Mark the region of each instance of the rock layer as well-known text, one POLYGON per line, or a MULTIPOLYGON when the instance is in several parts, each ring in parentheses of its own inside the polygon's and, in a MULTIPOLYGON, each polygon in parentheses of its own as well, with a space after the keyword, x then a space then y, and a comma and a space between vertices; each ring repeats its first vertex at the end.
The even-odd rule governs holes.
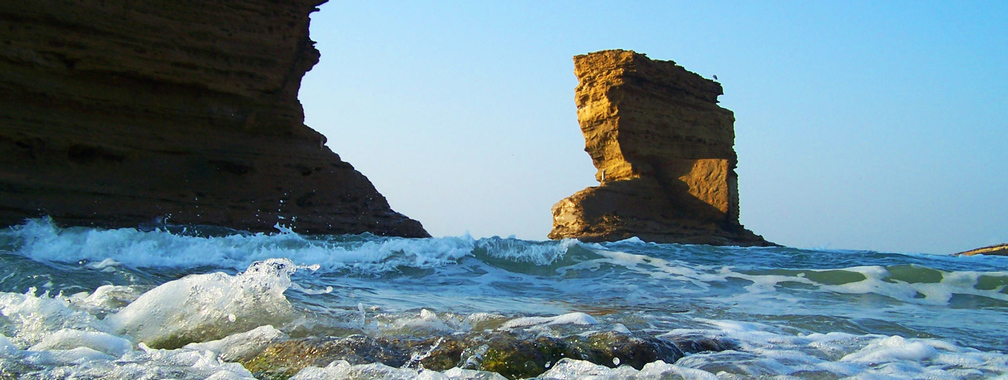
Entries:
POLYGON ((688 71, 672 62, 651 60, 642 54, 624 50, 608 50, 574 57, 575 73, 579 81, 575 94, 579 124, 586 140, 585 149, 597 169, 596 178, 602 184, 581 191, 557 203, 553 208, 554 225, 549 237, 553 239, 574 238, 589 241, 612 241, 636 236, 646 241, 727 245, 770 245, 763 238, 745 229, 738 221, 739 210, 732 112, 719 106, 717 98, 724 92, 719 84, 688 71))
POLYGON ((991 246, 983 247, 961 252, 955 254, 953 255, 962 256, 985 255, 993 255, 1008 256, 1008 244, 1000 244, 991 246))
POLYGON ((269 231, 277 222, 305 233, 359 233, 367 231, 382 235, 428 236, 419 223, 393 211, 369 180, 325 146, 325 137, 303 124, 303 110, 297 98, 301 78, 320 58, 308 35, 309 14, 326 0, 271 1, 267 0, 232 0, 209 2, 199 0, 75 1, 32 0, 3 2, 0 6, 0 162, 0 225, 20 224, 25 218, 49 215, 59 223, 113 227, 129 226, 161 220, 169 223, 215 225, 254 231, 269 231))

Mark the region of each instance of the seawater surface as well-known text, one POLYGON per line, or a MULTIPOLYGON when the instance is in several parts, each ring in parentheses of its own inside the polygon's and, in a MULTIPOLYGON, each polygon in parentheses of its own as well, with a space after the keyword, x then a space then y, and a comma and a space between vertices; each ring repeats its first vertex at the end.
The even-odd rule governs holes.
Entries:
POLYGON ((540 242, 503 238, 454 237, 409 239, 365 235, 304 236, 283 228, 272 234, 253 234, 203 228, 165 227, 150 230, 61 228, 42 218, 0 232, 0 379, 103 378, 183 378, 243 379, 266 376, 242 366, 272 345, 292 340, 343 339, 396 342, 437 338, 433 346, 416 345, 411 360, 401 364, 339 360, 302 366, 287 374, 299 379, 346 378, 415 378, 490 379, 502 376, 476 364, 487 351, 467 350, 455 368, 431 370, 417 363, 448 338, 466 336, 570 339, 608 333, 667 341, 707 339, 728 343, 717 350, 691 350, 675 361, 633 366, 615 360, 604 365, 568 357, 534 370, 538 378, 674 379, 753 378, 1008 378, 1008 257, 957 257, 860 251, 722 247, 645 243, 635 239, 593 245, 572 240, 540 242))

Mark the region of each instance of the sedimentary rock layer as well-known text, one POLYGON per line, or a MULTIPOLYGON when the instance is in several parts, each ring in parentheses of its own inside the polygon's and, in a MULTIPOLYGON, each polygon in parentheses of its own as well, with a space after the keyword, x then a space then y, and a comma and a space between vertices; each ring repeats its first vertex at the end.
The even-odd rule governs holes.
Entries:
POLYGON ((134 225, 167 219, 167 223, 216 225, 254 231, 272 230, 276 222, 306 233, 372 233, 407 236, 427 236, 419 223, 393 211, 368 180, 325 146, 325 137, 304 125, 303 110, 297 98, 301 78, 320 58, 308 35, 309 13, 326 0, 232 0, 66 1, 4 1, 0 9, 0 225, 20 224, 25 218, 48 215, 60 223, 114 227, 134 225))
POLYGON ((999 244, 1001 245, 996 245, 979 248, 957 253, 954 255, 962 256, 985 255, 993 255, 1008 256, 1008 244, 999 244))
POLYGON ((579 80, 575 93, 579 123, 586 142, 585 149, 597 169, 596 178, 602 184, 581 191, 559 202, 553 207, 554 225, 549 237, 555 239, 571 237, 587 240, 617 240, 636 236, 648 241, 743 245, 764 245, 771 244, 741 226, 738 220, 737 159, 734 150, 733 113, 717 105, 717 97, 723 93, 720 84, 690 72, 670 61, 654 61, 633 51, 609 50, 574 57, 575 73, 579 80))

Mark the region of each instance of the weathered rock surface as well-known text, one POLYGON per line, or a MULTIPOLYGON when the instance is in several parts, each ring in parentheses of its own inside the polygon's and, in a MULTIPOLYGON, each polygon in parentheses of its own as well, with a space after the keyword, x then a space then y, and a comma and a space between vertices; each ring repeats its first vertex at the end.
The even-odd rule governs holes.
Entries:
POLYGON ((585 149, 597 169, 596 178, 602 184, 581 191, 557 203, 553 208, 554 225, 549 237, 553 239, 574 238, 589 241, 612 241, 636 236, 646 241, 727 245, 771 245, 765 239, 747 230, 739 223, 738 193, 734 144, 733 113, 717 105, 717 97, 724 92, 719 84, 690 72, 670 61, 652 61, 642 54, 624 50, 607 50, 574 57, 575 73, 579 80, 575 93, 579 122, 586 141, 585 149))
POLYGON ((566 358, 586 361, 610 367, 620 364, 629 365, 639 370, 646 364, 658 361, 673 363, 688 353, 713 352, 737 349, 735 341, 696 337, 681 337, 670 340, 648 336, 640 336, 610 332, 602 332, 558 338, 542 336, 531 337, 499 331, 491 335, 476 334, 464 336, 453 335, 420 339, 385 337, 374 338, 358 335, 339 338, 332 337, 294 339, 271 344, 254 357, 240 362, 259 379, 286 379, 308 366, 323 367, 337 360, 343 360, 351 364, 381 363, 391 367, 421 368, 443 371, 456 367, 494 372, 510 379, 530 378, 542 374, 559 361, 566 358))
POLYGON ((954 254, 960 256, 987 255, 995 255, 1008 256, 1008 244, 1001 244, 999 245, 989 246, 970 250, 954 254))
POLYGON ((110 226, 131 226, 167 218, 167 223, 217 225, 253 231, 269 231, 278 222, 305 233, 359 233, 367 231, 382 235, 427 236, 421 224, 393 211, 369 180, 327 148, 323 136, 303 124, 303 110, 297 98, 301 78, 320 58, 308 35, 309 13, 326 0, 232 0, 213 2, 193 0, 77 1, 4 1, 0 6, 0 193, 0 225, 19 224, 26 218, 48 215, 61 224, 110 226))

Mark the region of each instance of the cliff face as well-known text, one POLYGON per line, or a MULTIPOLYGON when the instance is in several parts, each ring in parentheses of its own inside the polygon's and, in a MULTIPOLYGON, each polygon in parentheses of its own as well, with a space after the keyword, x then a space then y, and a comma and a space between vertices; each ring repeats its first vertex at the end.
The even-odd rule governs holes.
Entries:
POLYGON ((670 61, 652 61, 642 54, 621 50, 609 50, 574 57, 575 73, 579 80, 575 93, 579 122, 586 141, 586 150, 598 170, 595 177, 602 185, 583 190, 559 202, 553 207, 554 225, 549 237, 555 239, 572 237, 590 241, 624 239, 635 235, 647 241, 715 244, 720 245, 766 245, 771 244, 739 225, 736 162, 734 149, 733 112, 717 106, 717 97, 723 93, 720 85, 690 72, 670 61))
POLYGON ((230 0, 209 2, 200 0, 72 1, 34 0, 0 3, 0 189, 0 225, 20 224, 25 218, 49 215, 60 223, 114 227, 131 226, 166 218, 169 223, 218 225, 254 231, 270 231, 277 222, 307 233, 372 233, 407 236, 427 236, 420 223, 394 212, 366 178, 324 146, 325 138, 303 124, 303 110, 297 98, 301 78, 320 58, 308 35, 309 13, 326 0, 230 0))

